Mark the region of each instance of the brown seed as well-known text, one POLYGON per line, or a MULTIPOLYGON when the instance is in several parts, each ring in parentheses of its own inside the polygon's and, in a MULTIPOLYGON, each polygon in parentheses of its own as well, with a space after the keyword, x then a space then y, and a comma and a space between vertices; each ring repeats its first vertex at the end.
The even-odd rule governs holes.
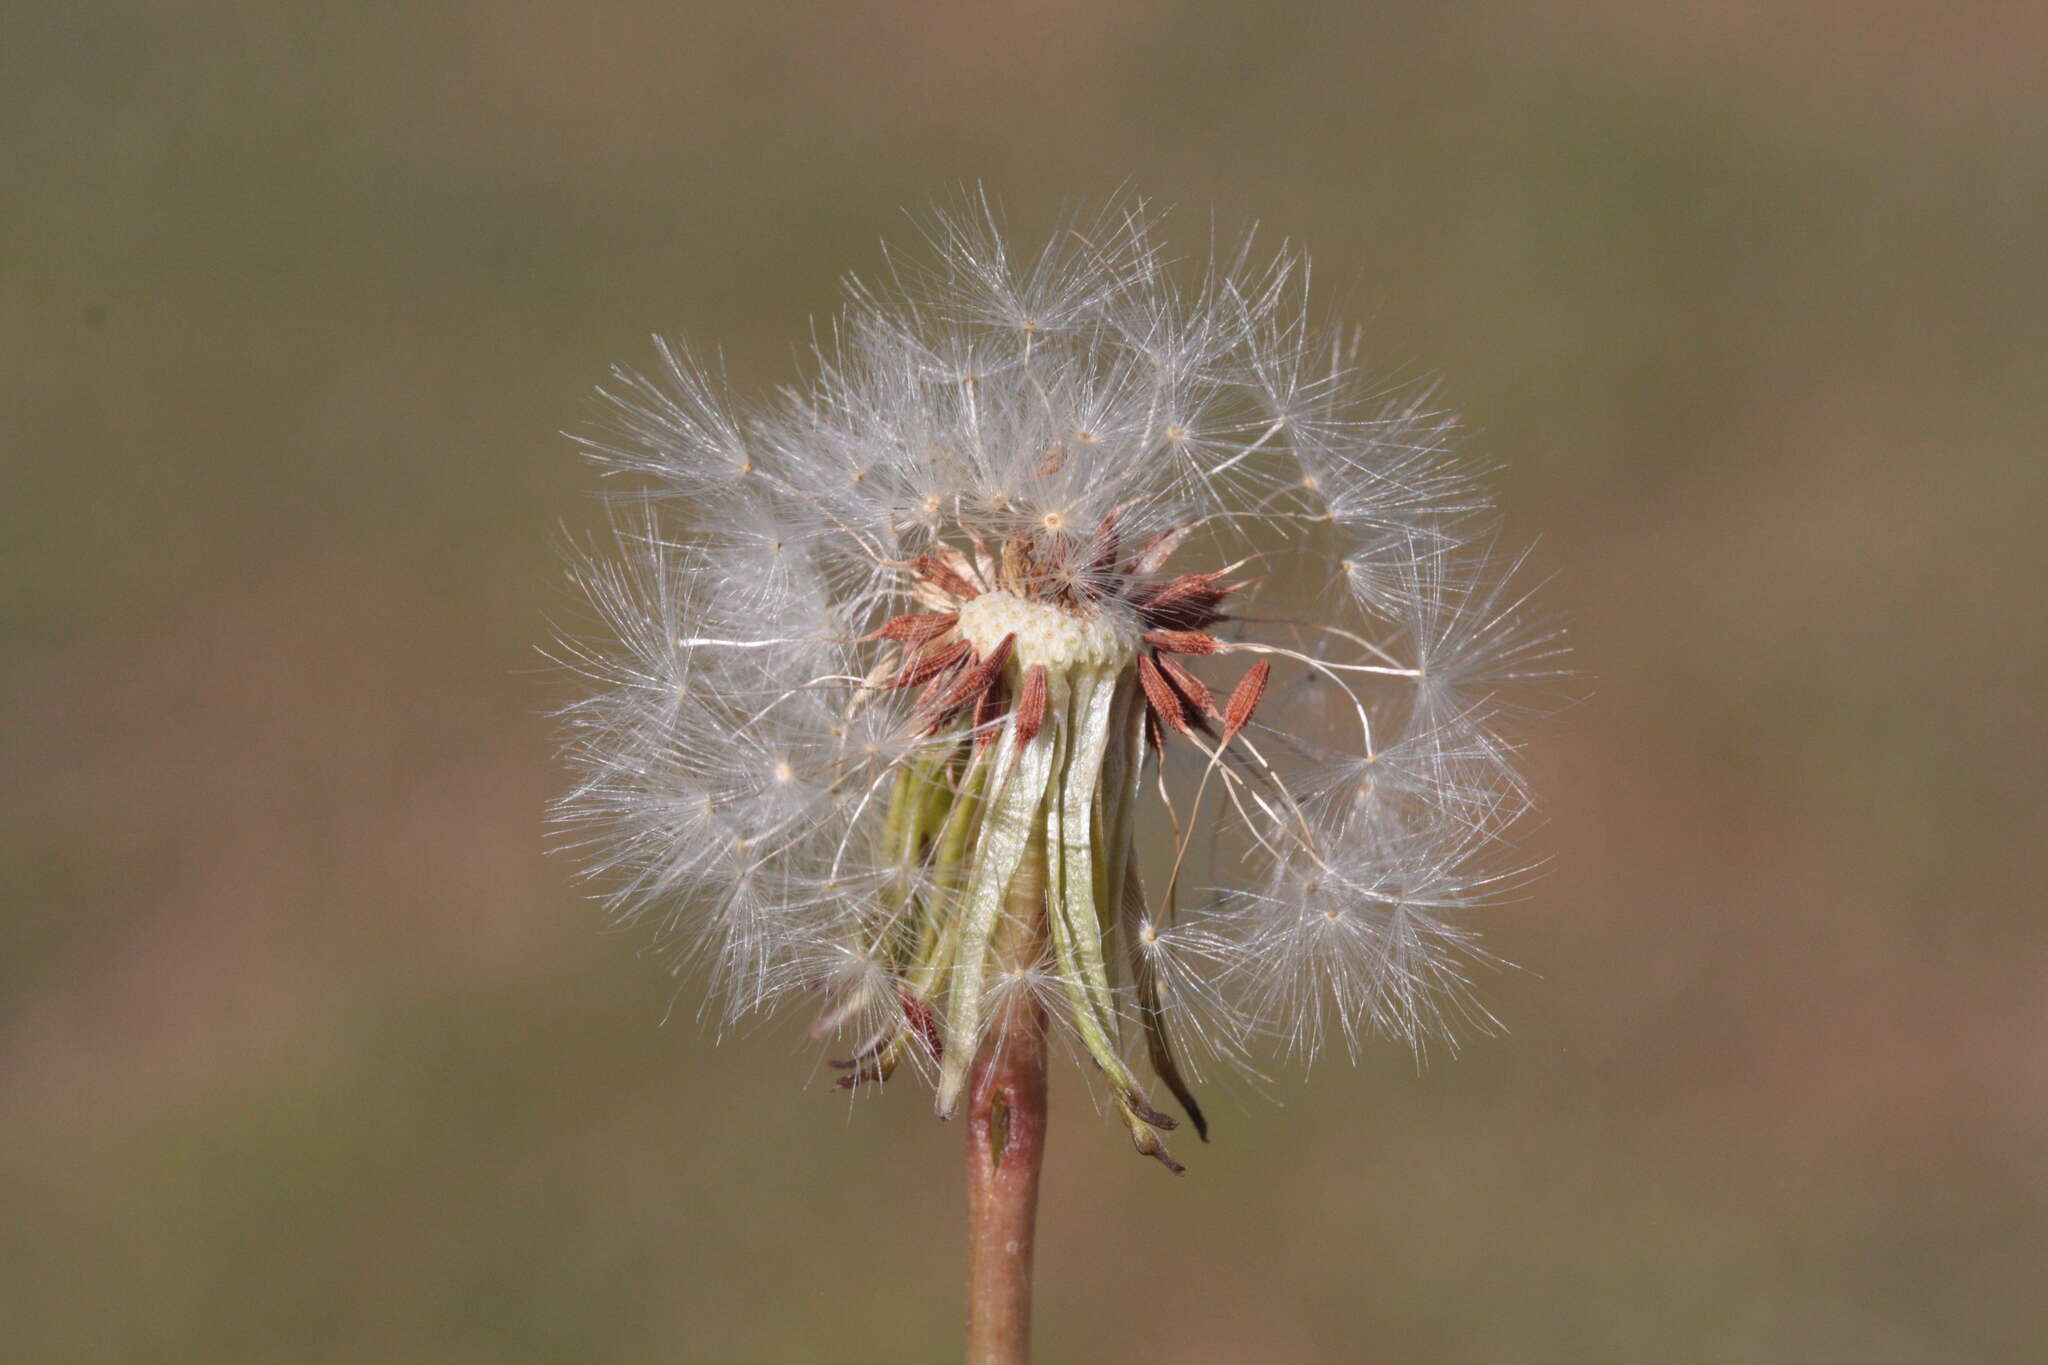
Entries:
POLYGON ((1215 584, 1222 571, 1197 574, 1186 574, 1161 584, 1142 585, 1131 593, 1131 599, 1148 626, 1177 629, 1198 630, 1225 618, 1216 608, 1234 588, 1215 584))
POLYGON ((898 688, 918 685, 967 657, 972 651, 967 641, 955 641, 950 644, 936 647, 928 644, 908 652, 902 670, 890 687, 898 688))
POLYGON ((1177 732, 1187 734, 1191 729, 1180 697, 1166 681, 1150 656, 1141 656, 1138 662, 1139 679, 1152 714, 1177 732))
POLYGON ((1034 665, 1026 675, 1017 705, 1016 720, 1017 745, 1021 749, 1027 746, 1041 731, 1047 710, 1047 688, 1046 671, 1043 665, 1034 665))
POLYGON ((963 600, 972 600, 980 596, 980 591, 954 568, 932 553, 927 552, 919 555, 912 565, 915 572, 929 582, 943 590, 963 600))
POLYGON ((999 732, 998 724, 1004 712, 1007 700, 1005 682, 999 673, 988 688, 981 693, 977 703, 974 724, 977 747, 985 747, 996 739, 999 732))
POLYGON ((1200 714, 1215 716, 1213 693, 1201 680, 1171 655, 1162 654, 1157 657, 1157 663, 1162 672, 1193 710, 1200 714))
POLYGON ((943 634, 957 623, 958 613, 915 613, 893 617, 868 638, 894 640, 910 644, 920 644, 943 634))
POLYGON ((1212 636, 1203 631, 1162 629, 1148 632, 1143 636, 1145 643, 1162 652, 1195 655, 1207 655, 1215 653, 1220 643, 1212 636))
POLYGON ((952 711, 989 689, 998 678, 1015 641, 1015 634, 1009 634, 993 647, 988 655, 968 669, 948 692, 944 694, 938 704, 942 714, 952 711))
MULTIPOLYGON (((914 712, 921 719, 929 722, 935 716, 944 719, 940 701, 956 684, 966 668, 966 660, 955 662, 931 677, 919 693, 914 704, 914 712)), ((928 726, 931 731, 938 727, 935 721, 928 726)))
POLYGON ((1224 742, 1238 734, 1250 720, 1263 694, 1270 671, 1270 663, 1261 659, 1250 668, 1234 689, 1225 708, 1224 723, 1224 742))

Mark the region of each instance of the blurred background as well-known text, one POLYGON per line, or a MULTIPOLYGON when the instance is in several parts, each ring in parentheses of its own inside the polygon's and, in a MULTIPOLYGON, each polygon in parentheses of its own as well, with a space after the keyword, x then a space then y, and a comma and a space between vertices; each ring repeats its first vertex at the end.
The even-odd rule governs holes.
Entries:
POLYGON ((1395 376, 1441 371, 1573 628, 1589 698, 1539 730, 1529 756, 1555 869, 1530 898, 1492 914, 1490 944, 1521 966, 1485 988, 1511 1032, 1418 1070, 1401 1047, 1223 1094, 1183 1181, 1139 1159, 1060 1074, 1040 1257, 1045 1362, 2001 1362, 2037 1359, 2048 1328, 2048 850, 2043 423, 2048 409, 2048 9, 2019 3, 1170 3, 324 6, 272 4, 10 6, 0 51, 0 869, 0 1321, 22 1362, 901 1362, 951 1359, 959 1336, 959 1133, 911 1091, 844 1104, 792 1020, 716 1044, 687 982, 602 923, 542 844, 558 686, 536 651, 568 604, 559 546, 602 516, 566 439, 611 363, 645 364, 655 330, 723 347, 736 383, 755 392, 789 377, 808 328, 916 209, 980 178, 1023 235, 1124 185, 1176 206, 1181 242, 1254 219, 1312 249, 1321 289, 1395 376))

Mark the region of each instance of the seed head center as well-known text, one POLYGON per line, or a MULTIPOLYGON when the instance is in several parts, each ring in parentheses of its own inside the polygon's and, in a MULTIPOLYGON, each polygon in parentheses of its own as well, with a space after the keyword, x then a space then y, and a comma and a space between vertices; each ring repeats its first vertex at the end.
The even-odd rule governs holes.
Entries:
POLYGON ((1075 608, 1047 601, 1025 599, 1002 589, 983 593, 960 607, 956 629, 978 654, 985 655, 1007 636, 1015 635, 1011 662, 1021 672, 1043 664, 1048 674, 1058 674, 1079 666, 1120 668, 1136 655, 1139 626, 1115 608, 1075 608))

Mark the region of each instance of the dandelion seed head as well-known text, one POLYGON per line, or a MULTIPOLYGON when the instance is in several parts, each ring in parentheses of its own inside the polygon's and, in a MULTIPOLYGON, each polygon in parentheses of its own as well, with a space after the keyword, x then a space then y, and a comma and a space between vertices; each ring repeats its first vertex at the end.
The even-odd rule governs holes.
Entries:
POLYGON ((646 372, 620 371, 600 391, 601 419, 582 441, 617 493, 612 541, 576 567, 597 624, 558 651, 587 688, 563 713, 574 783, 556 813, 611 912, 715 975, 730 1016, 805 997, 844 1049, 841 1085, 882 1083, 908 1063, 950 1113, 971 1059, 1003 1012, 1028 999, 1051 1014, 1147 1151, 1162 1126, 1143 1067, 1200 1121, 1188 1084, 1204 1068, 1247 1073, 1259 1039, 1302 1053, 1389 1036, 1416 1046, 1492 1022, 1474 996, 1471 915, 1521 885, 1514 833, 1531 797, 1517 770, 1515 691, 1559 674, 1560 638, 1532 609, 1518 557, 1500 554, 1481 479, 1458 451, 1458 425, 1430 389, 1371 381, 1355 334, 1330 333, 1313 315, 1304 256, 1245 237, 1203 259, 1176 258, 1139 200, 1069 217, 1039 250, 1018 251, 984 201, 931 218, 917 250, 894 251, 816 339, 804 378, 764 401, 740 402, 698 352, 665 341, 646 372), (1002 962, 992 947, 1020 895, 1044 921, 1044 949, 1033 963, 1002 962))

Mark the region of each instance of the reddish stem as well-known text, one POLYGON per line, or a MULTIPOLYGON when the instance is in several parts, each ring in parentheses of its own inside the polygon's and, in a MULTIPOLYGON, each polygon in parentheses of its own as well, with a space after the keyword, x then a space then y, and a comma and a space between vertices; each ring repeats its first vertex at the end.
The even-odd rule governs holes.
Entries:
MULTIPOLYGON (((1031 1290, 1037 1202, 1047 1120, 1047 1017, 1042 1005, 1026 990, 1008 995, 971 1076, 967 1117, 968 1259, 967 1361, 972 1365, 1024 1365, 1030 1354, 1031 1290)), ((1021 876, 1013 887, 993 955, 998 970, 1029 970, 1035 965, 1046 931, 1041 877, 1021 876)))

